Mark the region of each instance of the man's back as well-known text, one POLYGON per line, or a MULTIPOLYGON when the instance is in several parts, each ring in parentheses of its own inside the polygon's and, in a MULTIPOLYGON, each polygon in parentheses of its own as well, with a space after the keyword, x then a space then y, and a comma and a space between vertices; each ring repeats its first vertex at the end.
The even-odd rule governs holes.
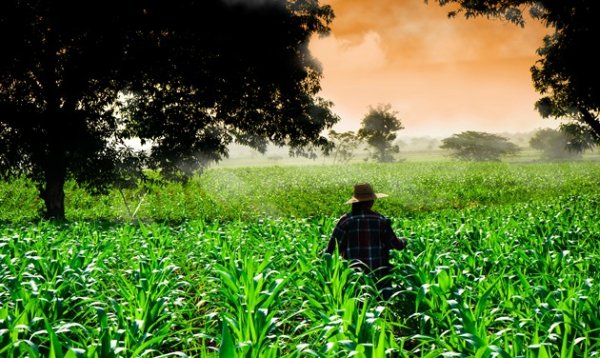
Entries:
POLYGON ((389 267, 389 249, 394 248, 401 249, 400 244, 393 242, 398 240, 391 228, 390 221, 382 215, 371 210, 367 209, 354 211, 341 217, 332 234, 332 241, 331 239, 325 251, 331 254, 335 251, 335 246, 338 245, 338 249, 341 256, 350 260, 356 260, 356 263, 361 263, 373 270, 377 270, 389 267))

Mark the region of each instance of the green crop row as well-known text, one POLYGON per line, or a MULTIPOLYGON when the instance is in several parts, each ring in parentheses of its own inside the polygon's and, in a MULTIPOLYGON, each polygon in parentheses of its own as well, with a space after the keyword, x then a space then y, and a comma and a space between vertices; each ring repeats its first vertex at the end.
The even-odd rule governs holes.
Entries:
POLYGON ((319 357, 448 356, 481 357, 590 357, 600 355, 600 335, 598 274, 600 226, 598 163, 523 164, 481 163, 399 163, 390 165, 362 164, 331 166, 213 169, 186 185, 170 184, 94 197, 70 182, 67 188, 69 223, 26 222, 36 217, 40 204, 32 184, 23 179, 0 185, 0 357, 110 357, 161 356, 319 357), (352 271, 342 259, 321 254, 337 216, 349 208, 342 204, 350 195, 352 183, 367 181, 391 196, 377 203, 377 209, 391 217, 397 233, 409 237, 410 247, 394 256, 395 294, 389 302, 380 301, 371 278, 352 271), (143 221, 127 224, 137 208, 136 217, 143 221))
MULTIPOLYGON (((382 199, 375 208, 389 211, 396 232, 409 238, 409 248, 393 255, 395 295, 387 302, 381 300, 370 277, 357 273, 336 256, 321 254, 337 217, 332 215, 219 221, 194 219, 174 225, 161 223, 111 224, 92 222, 5 224, 0 230, 0 357, 165 357, 169 356, 272 357, 592 357, 600 355, 600 194, 591 190, 578 192, 564 174, 562 188, 574 188, 558 195, 524 201, 441 209, 407 216, 382 199)), ((333 203, 346 197, 344 192, 322 190, 333 203)), ((491 191, 484 182, 464 190, 484 192, 491 191)), ((381 181, 376 186, 391 192, 394 183, 381 181)), ((493 182, 501 181, 501 176, 491 176, 493 182)), ((314 200, 307 192, 305 201, 314 200)))

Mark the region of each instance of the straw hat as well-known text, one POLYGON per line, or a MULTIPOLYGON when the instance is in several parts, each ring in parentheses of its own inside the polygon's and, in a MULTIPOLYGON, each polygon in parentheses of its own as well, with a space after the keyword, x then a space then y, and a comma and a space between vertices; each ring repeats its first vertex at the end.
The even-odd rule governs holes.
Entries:
POLYGON ((389 196, 387 194, 379 193, 375 193, 370 183, 364 183, 362 184, 358 184, 354 185, 354 190, 352 198, 345 202, 345 204, 350 204, 354 203, 374 200, 378 198, 381 198, 389 196))

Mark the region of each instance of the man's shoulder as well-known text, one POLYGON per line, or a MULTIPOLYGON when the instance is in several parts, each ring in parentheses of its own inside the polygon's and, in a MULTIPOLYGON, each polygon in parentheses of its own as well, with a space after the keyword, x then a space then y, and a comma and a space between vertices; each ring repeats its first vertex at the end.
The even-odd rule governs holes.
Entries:
POLYGON ((345 214, 340 218, 339 223, 344 222, 358 220, 375 220, 388 221, 389 219, 383 215, 379 213, 374 211, 368 210, 369 211, 353 212, 345 214))
POLYGON ((363 213, 363 217, 374 218, 381 220, 389 220, 385 216, 377 212, 370 210, 363 213))
POLYGON ((345 213, 347 214, 343 214, 337 221, 337 224, 340 225, 347 221, 351 218, 351 213, 345 213))
POLYGON ((374 211, 371 211, 372 214, 382 219, 388 220, 386 219, 388 218, 384 215, 374 211))

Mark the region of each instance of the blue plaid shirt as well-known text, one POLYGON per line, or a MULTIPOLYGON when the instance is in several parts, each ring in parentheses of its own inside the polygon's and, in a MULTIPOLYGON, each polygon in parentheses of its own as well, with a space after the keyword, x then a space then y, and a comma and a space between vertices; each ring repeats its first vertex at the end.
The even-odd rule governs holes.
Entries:
POLYGON ((392 229, 390 220, 382 215, 371 210, 366 209, 349 213, 342 216, 339 220, 324 251, 326 253, 333 254, 337 245, 341 257, 352 260, 354 266, 362 267, 376 272, 380 275, 385 275, 389 273, 389 253, 391 249, 401 250, 405 248, 407 243, 405 238, 398 238, 392 229))

